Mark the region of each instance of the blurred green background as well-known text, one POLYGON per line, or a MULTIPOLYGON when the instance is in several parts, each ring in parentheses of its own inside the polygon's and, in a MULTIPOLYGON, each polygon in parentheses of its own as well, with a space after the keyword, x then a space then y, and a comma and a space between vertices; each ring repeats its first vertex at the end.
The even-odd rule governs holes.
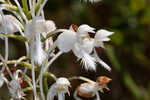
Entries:
MULTIPOLYGON (((96 81, 96 77, 103 75, 109 76, 113 81, 108 85, 112 91, 107 92, 106 90, 104 94, 100 93, 101 99, 104 100, 150 100, 150 40, 150 0, 104 0, 98 3, 94 4, 82 2, 79 0, 49 0, 45 8, 45 13, 46 19, 52 19, 56 24, 57 28, 68 28, 72 24, 80 25, 83 24, 87 24, 98 29, 106 29, 115 33, 111 38, 111 42, 105 43, 106 49, 97 48, 99 55, 105 62, 111 66, 112 70, 113 71, 109 72, 102 67, 98 63, 96 72, 85 71, 80 64, 80 62, 76 60, 76 57, 72 53, 66 54, 57 59, 57 61, 52 66, 49 70, 57 76, 59 77, 62 76, 69 77, 82 75, 96 81)), ((10 49, 11 49, 10 58, 17 58, 21 56, 25 55, 25 52, 19 52, 21 47, 23 49, 23 42, 22 45, 18 44, 13 44, 10 49)), ((74 88, 82 81, 72 81, 72 87, 74 88)), ((68 100, 73 100, 72 97, 68 97, 67 96, 68 100)), ((14 41, 13 39, 9 41, 14 41)), ((73 89, 70 90, 73 91, 73 89)))

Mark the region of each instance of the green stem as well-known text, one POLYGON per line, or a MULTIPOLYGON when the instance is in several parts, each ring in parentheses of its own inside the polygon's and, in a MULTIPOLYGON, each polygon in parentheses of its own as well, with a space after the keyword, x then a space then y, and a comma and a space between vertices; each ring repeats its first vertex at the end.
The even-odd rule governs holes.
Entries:
POLYGON ((22 0, 23 8, 25 15, 28 16, 29 11, 28 7, 27 0, 22 0))
POLYGON ((43 0, 38 0, 38 1, 35 6, 35 9, 36 13, 37 13, 39 9, 41 4, 42 4, 43 0))
POLYGON ((47 77, 43 77, 43 83, 44 93, 47 94, 48 90, 47 77))
MULTIPOLYGON (((56 76, 53 74, 47 71, 46 71, 43 73, 43 77, 46 77, 51 79, 56 80, 56 76)), ((31 70, 32 69, 32 65, 26 62, 19 62, 18 66, 19 65, 25 67, 31 70)), ((40 72, 41 68, 39 66, 35 66, 35 71, 40 72)))

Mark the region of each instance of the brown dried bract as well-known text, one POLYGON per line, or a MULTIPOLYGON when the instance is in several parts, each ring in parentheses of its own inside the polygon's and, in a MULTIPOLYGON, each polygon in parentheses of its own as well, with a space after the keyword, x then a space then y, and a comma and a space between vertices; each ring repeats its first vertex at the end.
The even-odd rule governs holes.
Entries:
POLYGON ((108 84, 111 80, 112 82, 112 79, 106 76, 101 76, 97 78, 97 82, 99 85, 108 84))
POLYGON ((78 26, 74 24, 71 25, 74 31, 77 32, 78 28, 78 26))
POLYGON ((99 78, 98 76, 97 83, 98 83, 100 92, 104 93, 103 89, 105 88, 106 90, 110 91, 110 90, 107 86, 107 85, 111 80, 112 82, 112 79, 108 77, 104 76, 100 76, 99 78))
POLYGON ((27 84, 27 82, 21 77, 19 77, 18 80, 22 87, 26 86, 27 84))

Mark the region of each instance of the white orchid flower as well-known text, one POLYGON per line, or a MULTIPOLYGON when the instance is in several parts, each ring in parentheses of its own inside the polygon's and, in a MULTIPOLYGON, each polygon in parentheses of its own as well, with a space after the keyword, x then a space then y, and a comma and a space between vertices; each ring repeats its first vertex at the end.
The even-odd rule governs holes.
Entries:
POLYGON ((16 99, 20 99, 24 97, 22 96, 25 96, 24 92, 22 91, 21 86, 19 82, 19 77, 18 79, 19 73, 23 73, 22 72, 21 70, 18 70, 14 73, 13 78, 15 78, 11 80, 9 84, 8 82, 8 89, 12 97, 12 98, 16 99))
POLYGON ((93 38, 90 37, 88 33, 95 33, 95 28, 89 26, 85 24, 83 24, 78 27, 75 25, 71 25, 70 29, 68 30, 64 30, 63 33, 60 34, 57 39, 57 45, 59 49, 63 52, 70 52, 68 51, 72 50, 76 57, 77 56, 79 61, 80 58, 86 70, 96 70, 96 62, 100 63, 103 67, 110 71, 111 70, 110 67, 99 58, 95 50, 92 57, 91 54, 94 49, 94 47, 104 47, 103 44, 104 41, 108 41, 110 40, 108 36, 112 35, 115 32, 110 32, 106 30, 102 29, 97 31, 95 37, 93 38))
MULTIPOLYGON (((48 30, 48 32, 43 32, 43 34, 42 34, 44 37, 45 39, 47 34, 56 30, 56 26, 54 22, 52 20, 48 20, 46 21, 45 22, 46 27, 48 30)), ((45 42, 44 46, 45 44, 45 47, 44 47, 47 52, 49 48, 51 48, 49 47, 53 45, 53 41, 52 37, 49 37, 45 42)))
POLYGON ((69 88, 71 86, 69 80, 67 78, 61 77, 62 78, 58 78, 56 81, 51 87, 48 92, 47 96, 47 100, 54 100, 54 97, 58 95, 58 100, 65 100, 65 95, 67 92, 69 96, 70 95, 68 87, 69 88))
POLYGON ((50 32, 55 30, 55 28, 51 21, 46 21, 41 17, 36 17, 30 21, 25 26, 25 36, 30 40, 29 44, 30 43, 31 54, 30 55, 33 60, 34 58, 34 62, 39 65, 41 65, 44 60, 45 60, 46 54, 42 47, 41 36, 40 38, 41 34, 50 32), (51 26, 52 24, 52 28, 51 26))
POLYGON ((102 92, 103 93, 104 93, 103 89, 105 88, 106 89, 109 91, 110 90, 107 86, 107 85, 111 80, 111 79, 105 76, 102 76, 98 77, 96 82, 93 81, 88 79, 82 78, 78 78, 84 80, 84 81, 88 81, 87 82, 80 84, 77 88, 74 93, 74 96, 75 100, 83 100, 77 96, 83 97, 87 99, 89 98, 93 98, 95 96, 97 97, 93 100, 100 100, 100 97, 98 91, 102 92))
POLYGON ((82 83, 76 90, 74 93, 74 96, 75 100, 83 100, 77 96, 80 96, 86 98, 91 98, 95 96, 96 94, 96 99, 93 100, 100 100, 100 97, 98 91, 98 85, 97 87, 96 83, 82 83))
POLYGON ((4 19, 3 19, 1 15, 0 17, 0 32, 5 33, 14 33, 19 31, 18 28, 13 24, 15 24, 21 27, 22 29, 23 26, 22 25, 14 16, 10 15, 4 15, 4 19), (5 26, 3 26, 4 24, 3 25, 4 22, 2 21, 5 20, 5 26))
POLYGON ((92 33, 96 33, 94 31, 95 29, 87 25, 83 24, 84 25, 80 25, 79 28, 74 29, 73 25, 72 27, 71 25, 70 29, 65 31, 58 36, 57 41, 57 45, 59 49, 63 52, 69 52, 71 49, 75 55, 76 56, 78 57, 78 60, 81 59, 81 61, 84 65, 87 71, 88 70, 94 70, 96 69, 95 58, 90 55, 91 51, 92 53, 94 41, 94 40, 87 37, 89 37, 88 32, 92 33))

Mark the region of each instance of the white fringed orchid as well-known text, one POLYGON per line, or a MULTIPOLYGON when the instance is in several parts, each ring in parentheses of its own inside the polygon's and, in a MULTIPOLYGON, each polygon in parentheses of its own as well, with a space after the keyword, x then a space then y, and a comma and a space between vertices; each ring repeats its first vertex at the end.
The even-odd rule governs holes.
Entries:
POLYGON ((58 78, 56 81, 51 87, 48 92, 47 96, 47 100, 54 100, 54 97, 57 96, 58 96, 58 100, 65 100, 65 95, 67 92, 69 96, 70 95, 69 90, 69 88, 71 85, 67 78, 61 77, 62 78, 58 78))
POLYGON ((95 33, 95 28, 93 28, 87 25, 83 24, 78 27, 75 27, 72 25, 69 30, 64 30, 64 32, 59 35, 57 39, 57 45, 59 49, 63 52, 70 52, 68 51, 72 50, 76 57, 77 55, 79 61, 81 58, 81 61, 83 64, 86 70, 96 70, 96 63, 94 62, 98 62, 107 69, 110 70, 110 67, 101 60, 97 55, 96 50, 94 52, 93 56, 91 55, 92 51, 93 53, 94 47, 103 47, 102 43, 104 42, 102 41, 107 41, 111 40, 107 37, 113 34, 113 32, 111 32, 104 30, 98 30, 94 38, 91 38, 88 33, 88 32, 93 33, 95 33))
POLYGON ((45 60, 46 54, 42 47, 43 47, 42 44, 41 39, 41 35, 44 35, 55 30, 56 29, 55 25, 53 21, 47 21, 45 20, 41 17, 36 17, 30 21, 25 26, 25 36, 28 38, 30 46, 30 53, 31 59, 33 59, 36 64, 41 65, 44 60, 45 60))

